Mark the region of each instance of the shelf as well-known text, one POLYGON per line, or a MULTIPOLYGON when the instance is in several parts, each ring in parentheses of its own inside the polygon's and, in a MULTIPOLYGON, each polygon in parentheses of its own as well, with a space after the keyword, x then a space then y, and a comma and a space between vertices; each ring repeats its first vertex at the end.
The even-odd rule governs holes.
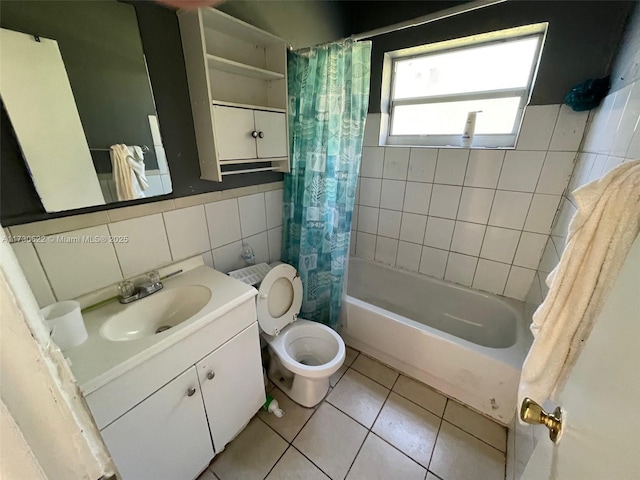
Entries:
POLYGON ((248 169, 240 170, 227 171, 221 172, 222 177, 223 176, 239 174, 259 172, 270 171, 275 171, 279 169, 279 167, 275 167, 271 166, 272 167, 264 167, 248 169))
POLYGON ((245 159, 223 160, 219 161, 219 165, 229 165, 242 164, 252 163, 275 162, 279 162, 288 161, 288 157, 275 157, 273 158, 261 158, 245 159))
POLYGON ((200 9, 202 16, 202 21, 204 28, 208 28, 225 33, 225 34, 249 40, 257 44, 271 45, 274 44, 285 44, 284 40, 272 34, 262 30, 252 25, 237 19, 223 12, 211 7, 200 9))
POLYGON ((211 68, 233 74, 264 80, 279 80, 284 79, 284 74, 263 69, 249 65, 237 62, 209 54, 207 54, 207 58, 210 69, 211 68))
POLYGON ((228 107, 242 108, 254 110, 266 111, 282 113, 287 113, 286 109, 281 108, 269 107, 258 105, 247 104, 217 100, 213 99, 212 102, 213 105, 227 106, 228 107))

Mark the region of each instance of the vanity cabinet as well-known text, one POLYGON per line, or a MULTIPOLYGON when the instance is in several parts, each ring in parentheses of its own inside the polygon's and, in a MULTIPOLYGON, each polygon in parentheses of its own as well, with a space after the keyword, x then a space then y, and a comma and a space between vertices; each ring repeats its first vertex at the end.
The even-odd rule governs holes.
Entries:
POLYGON ((254 325, 225 344, 196 364, 197 372, 215 451, 219 453, 244 427, 250 419, 265 402, 265 394, 261 369, 254 366, 261 366, 258 325, 254 325))
MULTIPOLYGON (((87 403, 123 480, 193 480, 209 463, 246 425, 265 402, 265 393, 260 350, 259 329, 256 319, 256 304, 253 294, 249 299, 216 318, 208 324, 117 377, 86 396, 87 403)), ((221 295, 224 287, 217 289, 221 295)))
POLYGON ((263 171, 289 172, 289 154, 287 124, 287 58, 285 41, 273 35, 212 8, 202 8, 195 11, 180 11, 178 15, 190 95, 202 179, 220 181, 227 175, 263 171))
POLYGON ((173 380, 104 429, 101 433, 123 479, 143 480, 148 479, 194 479, 214 455, 195 366, 191 368, 173 380))

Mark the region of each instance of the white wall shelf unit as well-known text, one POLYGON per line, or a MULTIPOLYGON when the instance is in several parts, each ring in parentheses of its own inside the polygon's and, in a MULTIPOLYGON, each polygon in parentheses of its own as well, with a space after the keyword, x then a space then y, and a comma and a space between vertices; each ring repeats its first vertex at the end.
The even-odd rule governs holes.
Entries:
POLYGON ((287 101, 286 42, 279 38, 212 8, 203 8, 196 11, 179 11, 179 19, 190 93, 202 179, 220 182, 225 175, 263 171, 289 172, 287 101), (232 171, 228 165, 236 166, 232 171))

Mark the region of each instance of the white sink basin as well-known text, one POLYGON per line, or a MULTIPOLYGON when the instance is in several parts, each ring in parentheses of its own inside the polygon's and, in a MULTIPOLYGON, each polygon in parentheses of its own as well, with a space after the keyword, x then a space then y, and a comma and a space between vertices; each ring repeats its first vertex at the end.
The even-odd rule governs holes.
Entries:
POLYGON ((130 341, 154 335, 170 329, 194 316, 208 303, 212 293, 207 287, 198 285, 190 285, 164 290, 137 301, 127 306, 120 312, 114 315, 104 323, 100 329, 100 334, 109 341, 130 341))

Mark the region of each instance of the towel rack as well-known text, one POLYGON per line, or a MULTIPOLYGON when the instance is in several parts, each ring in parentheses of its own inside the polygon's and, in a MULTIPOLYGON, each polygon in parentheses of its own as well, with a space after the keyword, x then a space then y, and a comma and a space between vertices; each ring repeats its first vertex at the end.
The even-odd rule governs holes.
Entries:
MULTIPOLYGON (((90 151, 105 151, 109 152, 110 150, 110 148, 89 148, 90 151)), ((144 145, 142 145, 141 148, 143 154, 145 154, 149 152, 150 150, 148 146, 144 145)))

